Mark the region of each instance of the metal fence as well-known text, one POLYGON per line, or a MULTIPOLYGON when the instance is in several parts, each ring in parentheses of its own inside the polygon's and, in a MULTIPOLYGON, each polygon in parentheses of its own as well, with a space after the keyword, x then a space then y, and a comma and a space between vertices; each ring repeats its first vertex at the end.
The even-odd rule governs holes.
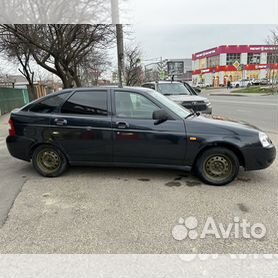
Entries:
POLYGON ((4 88, 0 88, 0 115, 11 112, 14 108, 18 108, 24 105, 29 102, 28 90, 26 89, 22 89, 4 88))

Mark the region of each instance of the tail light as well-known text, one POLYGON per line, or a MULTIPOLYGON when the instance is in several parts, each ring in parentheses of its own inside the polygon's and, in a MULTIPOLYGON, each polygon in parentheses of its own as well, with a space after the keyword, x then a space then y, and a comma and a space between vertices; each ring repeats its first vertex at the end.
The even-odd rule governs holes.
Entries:
POLYGON ((9 135, 11 136, 15 136, 16 134, 15 128, 13 122, 13 121, 11 118, 8 123, 9 123, 10 128, 9 129, 9 135))

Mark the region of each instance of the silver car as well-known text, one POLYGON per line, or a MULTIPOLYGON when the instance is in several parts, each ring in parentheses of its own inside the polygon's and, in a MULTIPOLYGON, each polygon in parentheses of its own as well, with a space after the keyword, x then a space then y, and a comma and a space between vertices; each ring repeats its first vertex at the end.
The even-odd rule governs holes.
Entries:
POLYGON ((207 98, 199 96, 195 93, 193 88, 189 91, 184 85, 183 83, 174 81, 173 82, 169 81, 154 81, 152 82, 148 82, 142 85, 142 87, 150 88, 157 91, 166 96, 170 99, 186 108, 194 111, 203 113, 208 114, 212 114, 212 106, 210 102, 207 98))

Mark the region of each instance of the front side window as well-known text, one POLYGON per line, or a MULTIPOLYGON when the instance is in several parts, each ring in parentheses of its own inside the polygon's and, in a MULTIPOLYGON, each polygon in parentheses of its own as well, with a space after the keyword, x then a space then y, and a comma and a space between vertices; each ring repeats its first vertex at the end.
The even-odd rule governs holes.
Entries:
POLYGON ((108 115, 107 102, 107 92, 105 91, 80 91, 73 94, 65 103, 61 108, 61 112, 67 114, 80 114, 91 115, 106 116, 108 115))
POLYGON ((116 115, 119 117, 127 118, 148 119, 152 119, 153 112, 160 109, 159 107, 147 98, 145 96, 135 93, 123 91, 116 91, 115 94, 115 101, 116 115))
POLYGON ((51 113, 56 112, 57 108, 64 102, 67 97, 68 97, 69 93, 64 93, 62 94, 61 94, 49 97, 37 103, 36 103, 29 108, 29 111, 39 113, 51 113))

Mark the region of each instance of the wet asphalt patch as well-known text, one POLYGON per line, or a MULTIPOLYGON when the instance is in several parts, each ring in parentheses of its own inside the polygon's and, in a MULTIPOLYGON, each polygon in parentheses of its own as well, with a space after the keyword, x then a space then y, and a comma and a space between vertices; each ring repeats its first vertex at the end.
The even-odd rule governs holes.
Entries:
MULTIPOLYGON (((183 182, 182 180, 185 178, 188 178, 188 175, 181 175, 177 177, 172 181, 165 183, 165 186, 172 187, 178 187, 182 186, 183 182)), ((201 182, 192 180, 184 180, 184 184, 187 186, 192 187, 197 186, 201 186, 202 184, 201 182)))
POLYGON ((141 178, 137 180, 139 181, 146 182, 150 181, 150 179, 146 178, 141 178))
POLYGON ((241 203, 239 203, 237 204, 239 209, 243 212, 249 212, 249 210, 247 206, 241 203))

